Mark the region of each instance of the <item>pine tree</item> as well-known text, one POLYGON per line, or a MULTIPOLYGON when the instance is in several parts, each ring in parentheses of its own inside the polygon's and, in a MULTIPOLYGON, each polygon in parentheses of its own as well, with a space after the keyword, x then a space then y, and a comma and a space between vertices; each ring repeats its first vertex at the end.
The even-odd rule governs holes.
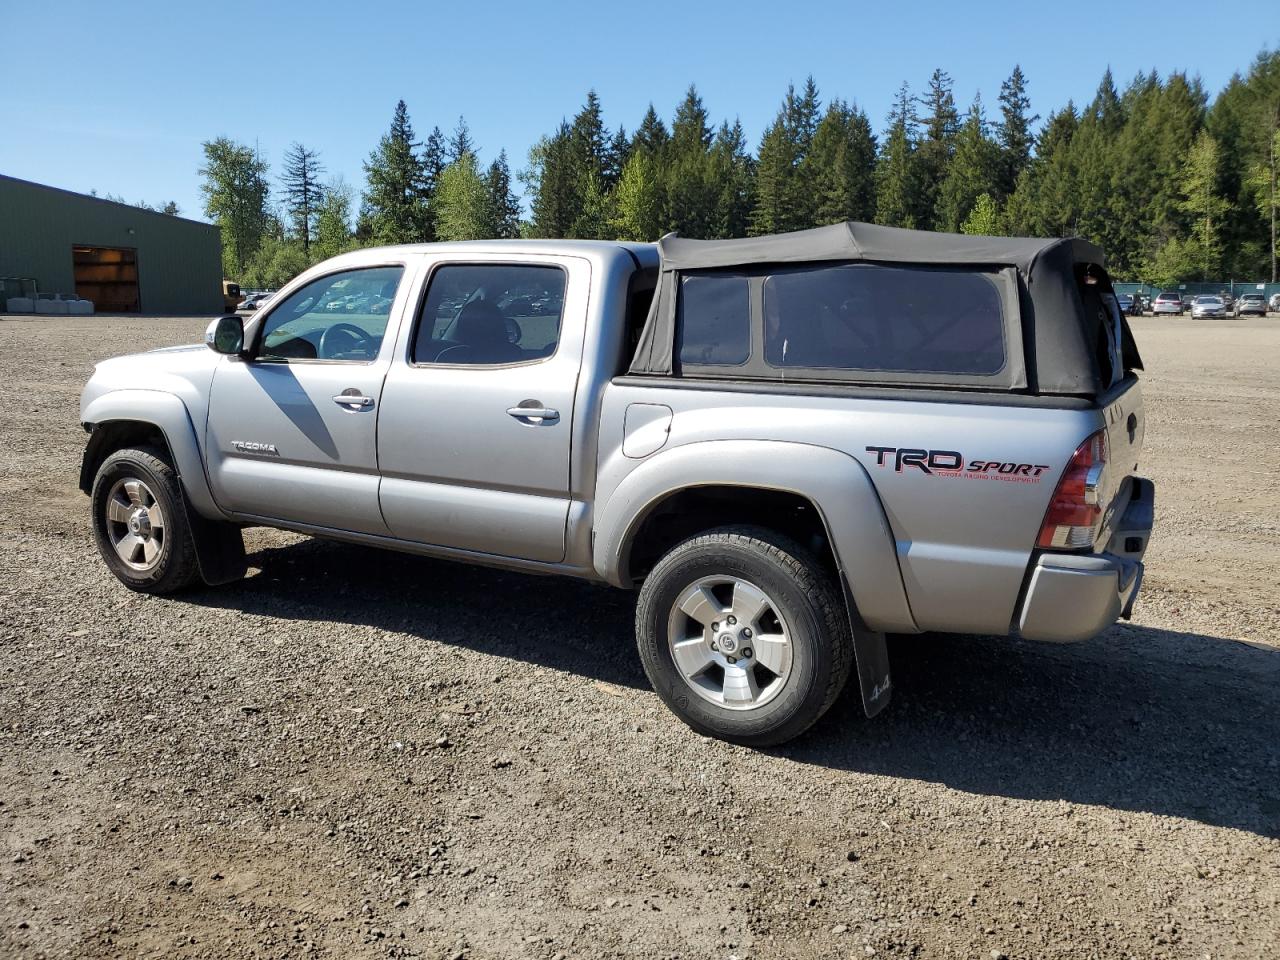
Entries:
POLYGON ((324 170, 317 152, 295 142, 286 151, 281 182, 284 193, 284 204, 295 237, 301 242, 304 252, 309 255, 315 222, 322 202, 323 188, 319 178, 324 170))
POLYGON ((662 167, 665 209, 663 219, 667 227, 686 237, 707 238, 713 235, 718 189, 712 178, 710 151, 712 132, 708 123, 708 115, 695 86, 690 85, 674 117, 662 167))
POLYGON ((914 204, 917 225, 924 227, 934 226, 939 192, 954 154, 959 125, 959 116, 954 102, 951 77, 944 71, 936 68, 930 79, 927 92, 919 101, 925 112, 921 120, 921 138, 916 152, 918 173, 918 201, 914 204))
POLYGON ((650 103, 644 117, 631 142, 631 151, 636 152, 645 152, 653 158, 663 153, 670 139, 670 135, 664 123, 657 113, 652 103, 650 103))
POLYGON ((889 126, 883 139, 875 171, 876 223, 909 228, 920 225, 920 209, 922 196, 920 163, 916 145, 918 122, 908 86, 904 83, 900 89, 888 118, 889 126))
POLYGON ((1001 157, 998 146, 989 138, 981 96, 977 94, 956 139, 956 148, 946 176, 939 190, 935 221, 938 229, 953 232, 959 231, 968 218, 978 199, 985 196, 989 198, 998 190, 1001 157))
POLYGON ((460 115, 456 126, 449 139, 445 154, 446 163, 457 163, 465 154, 478 155, 478 150, 471 136, 469 127, 464 117, 460 115))
POLYGON ((531 195, 531 236, 544 238, 562 238, 570 236, 581 209, 581 201, 577 192, 577 172, 569 125, 564 121, 552 136, 541 138, 530 150, 528 168, 519 175, 531 195))
POLYGON ((785 114, 780 112, 763 136, 758 152, 755 184, 756 202, 750 218, 749 234, 756 236, 788 231, 795 228, 796 170, 799 160, 797 147, 787 127, 785 114))
POLYGON ((631 144, 624 127, 620 126, 612 138, 606 150, 605 173, 605 184, 608 189, 613 189, 620 179, 630 156, 631 144))
POLYGON ((876 141, 866 114, 838 99, 831 101, 813 137, 810 149, 802 164, 806 171, 805 186, 813 192, 813 225, 822 225, 851 220, 870 221, 874 216, 874 175, 876 155, 876 141))
POLYGON ((433 200, 440 178, 449 161, 446 140, 439 127, 435 126, 423 145, 421 156, 421 164, 423 180, 423 195, 426 206, 425 223, 425 236, 428 241, 436 240, 433 200))
POLYGON ((447 166, 441 174, 434 199, 436 211, 436 230, 438 238, 443 241, 456 241, 492 238, 497 235, 497 225, 494 221, 495 210, 487 184, 480 176, 474 153, 464 149, 457 160, 447 166))
POLYGON ((999 197, 1008 197, 1013 193, 1020 175, 1029 166, 1034 139, 1031 127, 1039 119, 1038 115, 1030 115, 1030 101, 1026 91, 1026 79, 1019 65, 1015 65, 1011 76, 1002 83, 999 98, 1001 118, 997 127, 996 138, 1000 150, 998 192, 999 197))
POLYGON ((510 171, 505 150, 501 150, 497 158, 491 164, 486 175, 486 185, 492 210, 491 219, 496 237, 507 239, 520 237, 520 227, 521 209, 519 201, 512 189, 510 171))
POLYGON ((754 163, 747 149, 746 137, 740 122, 736 120, 732 126, 722 123, 713 142, 710 159, 711 179, 715 193, 713 217, 710 232, 711 236, 721 238, 743 237, 747 235, 753 198, 754 163))
POLYGON ((391 127, 364 165, 367 181, 363 207, 372 239, 381 245, 432 240, 428 217, 429 179, 417 152, 419 145, 415 140, 405 104, 402 99, 397 104, 391 127))

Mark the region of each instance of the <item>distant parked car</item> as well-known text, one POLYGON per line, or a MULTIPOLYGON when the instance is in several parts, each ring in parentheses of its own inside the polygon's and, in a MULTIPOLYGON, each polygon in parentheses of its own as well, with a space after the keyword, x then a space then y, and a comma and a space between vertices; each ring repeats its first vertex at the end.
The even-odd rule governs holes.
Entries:
POLYGON ((1142 299, 1140 295, 1136 294, 1122 294, 1117 297, 1118 303, 1123 313, 1131 316, 1142 316, 1142 299))
POLYGON ((1270 310, 1274 312, 1280 312, 1280 293, 1272 295, 1269 302, 1270 310))
POLYGON ((1229 315, 1224 301, 1220 296, 1210 295, 1203 295, 1195 298, 1192 304, 1192 318, 1224 318, 1229 315))
POLYGON ((240 306, 240 310, 256 311, 269 302, 273 298, 273 293, 269 292, 254 292, 249 295, 240 306))
POLYGON ((1234 314, 1238 317, 1246 315, 1266 316, 1268 306, 1263 294, 1245 294, 1236 302, 1234 314))
POLYGON ((1229 314, 1234 310, 1236 302, 1236 298, 1231 294, 1225 291, 1221 291, 1218 296, 1224 301, 1224 305, 1229 314))
POLYGON ((1185 311, 1185 305, 1179 293, 1166 291, 1159 294, 1155 299, 1152 308, 1155 315, 1169 314, 1182 315, 1185 311))

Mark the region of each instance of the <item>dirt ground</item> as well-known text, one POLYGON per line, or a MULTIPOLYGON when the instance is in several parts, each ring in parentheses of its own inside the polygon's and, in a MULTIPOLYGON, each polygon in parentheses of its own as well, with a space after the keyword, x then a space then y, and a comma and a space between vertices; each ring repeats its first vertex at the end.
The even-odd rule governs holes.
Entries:
POLYGON ((1158 526, 1135 619, 1086 644, 1063 647, 968 635, 893 638, 894 704, 871 722, 848 693, 810 734, 784 749, 758 752, 696 737, 669 714, 647 687, 632 643, 632 597, 604 588, 433 562, 259 530, 248 535, 254 573, 242 583, 163 600, 134 595, 116 584, 96 555, 76 477, 84 436, 77 422, 77 394, 98 358, 198 339, 202 320, 0 319, 0 957, 846 958, 1277 957, 1280 941, 1280 321, 1136 320, 1148 372, 1145 471, 1157 481, 1158 526))

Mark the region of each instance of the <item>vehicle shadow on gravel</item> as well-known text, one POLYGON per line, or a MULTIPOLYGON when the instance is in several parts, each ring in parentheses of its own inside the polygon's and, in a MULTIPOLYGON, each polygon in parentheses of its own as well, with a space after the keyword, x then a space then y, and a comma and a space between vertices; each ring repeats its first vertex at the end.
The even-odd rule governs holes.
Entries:
POLYGON ((1061 647, 1006 638, 944 635, 905 636, 890 638, 895 700, 876 720, 866 721, 852 688, 806 738, 778 752, 795 760, 835 768, 935 782, 975 794, 1085 804, 1185 818, 1280 838, 1280 650, 1206 635, 1119 624, 1092 642, 1061 647))
MULTIPOLYGON (((931 635, 890 638, 895 699, 874 721, 865 720, 853 683, 827 716, 804 738, 770 753, 798 763, 940 783, 975 794, 1087 804, 1174 816, 1280 838, 1280 651, 1211 636, 1120 624, 1090 643, 1060 647, 1005 638, 931 635)), ((633 642, 634 596, 623 592, 563 578, 531 576, 319 540, 306 540, 285 546, 262 549, 250 558, 263 572, 243 582, 191 595, 193 602, 272 617, 372 626, 634 688, 648 688, 633 642)))

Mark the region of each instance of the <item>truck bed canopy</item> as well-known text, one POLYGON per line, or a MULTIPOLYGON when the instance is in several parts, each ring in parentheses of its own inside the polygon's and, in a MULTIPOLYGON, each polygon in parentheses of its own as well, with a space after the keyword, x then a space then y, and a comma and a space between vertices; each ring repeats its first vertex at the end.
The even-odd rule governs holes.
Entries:
MULTIPOLYGON (((850 222, 791 233, 733 240, 689 240, 671 234, 659 241, 661 268, 658 286, 629 371, 635 375, 672 375, 680 372, 677 342, 680 279, 719 272, 755 274, 833 261, 903 267, 974 269, 1004 279, 1007 362, 999 377, 980 382, 960 377, 867 376, 857 378, 870 382, 915 382, 1071 395, 1096 395, 1107 388, 1098 361, 1099 339, 1107 336, 1107 329, 1086 305, 1081 293, 1079 268, 1089 264, 1101 292, 1110 293, 1102 249, 1081 238, 1049 239, 1007 238, 938 233, 850 222)), ((1120 317, 1127 370, 1141 367, 1125 321, 1120 317)), ((784 373, 786 379, 823 379, 819 370, 811 376, 784 373)))

